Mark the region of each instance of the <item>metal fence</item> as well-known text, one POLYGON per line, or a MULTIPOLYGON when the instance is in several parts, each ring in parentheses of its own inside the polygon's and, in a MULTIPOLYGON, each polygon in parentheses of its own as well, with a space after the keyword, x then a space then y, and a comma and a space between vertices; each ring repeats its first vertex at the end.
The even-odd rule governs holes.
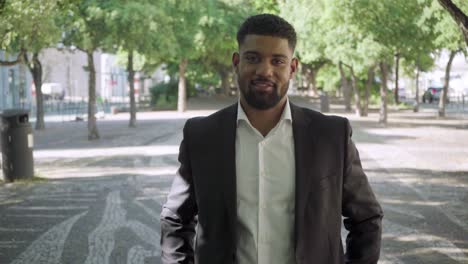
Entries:
MULTIPOLYGON (((88 105, 87 101, 69 101, 49 100, 44 102, 44 119, 52 121, 60 121, 64 122, 69 121, 83 120, 87 118, 88 110, 88 105)), ((111 114, 114 109, 118 110, 120 112, 128 112, 131 105, 127 102, 109 102, 105 101, 103 102, 97 102, 96 105, 97 106, 96 113, 97 116, 108 114, 111 114)), ((24 106, 25 109, 30 109, 30 119, 33 123, 36 118, 37 108, 35 104, 32 104, 28 106, 24 106)), ((147 103, 137 103, 137 109, 142 108, 148 105, 147 103)))

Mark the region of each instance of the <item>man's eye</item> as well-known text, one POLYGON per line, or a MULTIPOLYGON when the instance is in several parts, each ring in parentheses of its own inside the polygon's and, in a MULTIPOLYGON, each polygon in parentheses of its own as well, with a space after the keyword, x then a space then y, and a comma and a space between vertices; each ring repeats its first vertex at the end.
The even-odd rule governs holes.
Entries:
POLYGON ((280 59, 273 59, 273 64, 278 65, 283 64, 286 62, 284 60, 280 59))
POLYGON ((254 63, 258 62, 258 57, 254 56, 247 56, 245 57, 248 62, 250 63, 254 63))

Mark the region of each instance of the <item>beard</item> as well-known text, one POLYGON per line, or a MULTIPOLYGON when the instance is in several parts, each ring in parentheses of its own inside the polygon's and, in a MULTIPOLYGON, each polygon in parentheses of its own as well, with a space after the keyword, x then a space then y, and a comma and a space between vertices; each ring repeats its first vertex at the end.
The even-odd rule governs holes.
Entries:
POLYGON ((263 79, 259 80, 252 81, 243 88, 239 85, 240 89, 239 89, 242 95, 248 104, 252 107, 259 110, 266 110, 271 108, 277 105, 286 94, 287 89, 286 89, 289 85, 289 80, 285 85, 285 87, 280 87, 284 89, 279 89, 277 84, 268 80, 263 79), (271 82, 273 88, 269 91, 264 91, 257 89, 253 83, 256 81, 263 81, 271 82))

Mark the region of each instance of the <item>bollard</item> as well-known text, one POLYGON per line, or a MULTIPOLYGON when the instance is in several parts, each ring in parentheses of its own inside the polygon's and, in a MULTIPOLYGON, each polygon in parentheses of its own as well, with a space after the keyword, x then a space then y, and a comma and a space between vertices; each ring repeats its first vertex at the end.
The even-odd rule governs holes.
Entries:
POLYGON ((321 92, 320 95, 320 111, 323 112, 329 112, 330 110, 329 104, 329 100, 327 92, 321 92))

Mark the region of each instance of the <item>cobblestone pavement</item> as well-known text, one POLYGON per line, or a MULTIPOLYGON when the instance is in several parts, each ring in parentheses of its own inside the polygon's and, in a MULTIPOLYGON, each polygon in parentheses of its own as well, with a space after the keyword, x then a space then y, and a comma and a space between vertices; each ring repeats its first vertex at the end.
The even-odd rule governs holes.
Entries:
MULTIPOLYGON (((92 142, 86 141, 86 124, 82 122, 49 123, 46 131, 35 133, 35 167, 38 174, 49 180, 41 182, 6 184, 0 185, 0 263, 112 263, 160 263, 159 232, 159 214, 170 187, 172 175, 178 167, 177 157, 182 127, 187 117, 207 114, 235 100, 229 99, 214 101, 204 98, 189 102, 189 112, 182 114, 173 112, 139 113, 138 129, 127 128, 128 113, 111 116, 99 121, 101 140, 92 142)), ((390 113, 388 127, 382 127, 377 124, 377 114, 371 113, 369 117, 359 118, 343 112, 337 105, 333 111, 349 118, 354 128, 354 137, 370 181, 385 211, 381 263, 468 263, 468 117, 453 115, 443 119, 435 119, 436 110, 429 107, 416 114, 402 111, 390 113)), ((297 98, 292 100, 302 105, 316 109, 317 103, 297 98)))

